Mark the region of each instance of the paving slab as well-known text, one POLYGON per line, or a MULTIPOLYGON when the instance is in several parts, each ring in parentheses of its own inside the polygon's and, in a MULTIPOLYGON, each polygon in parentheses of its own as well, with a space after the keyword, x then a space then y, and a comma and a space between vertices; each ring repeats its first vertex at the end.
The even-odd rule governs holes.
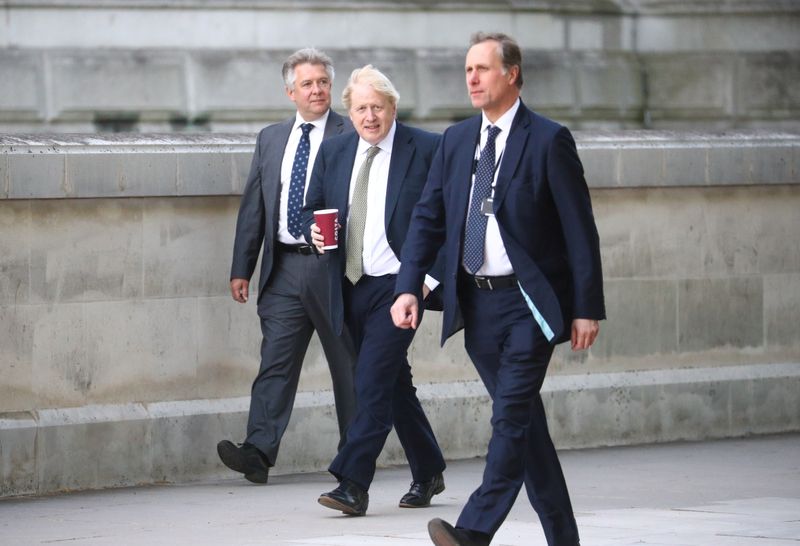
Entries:
MULTIPOLYGON (((447 489, 426 509, 401 509, 396 504, 411 482, 407 467, 380 468, 370 492, 368 516, 355 519, 321 507, 315 499, 336 484, 326 472, 276 476, 265 486, 257 486, 238 478, 186 484, 117 489, 39 497, 19 497, 0 500, 0 546, 67 544, 71 546, 134 545, 417 546, 430 544, 425 525, 433 516, 455 521, 466 498, 477 485, 483 470, 483 459, 449 462, 445 475, 447 489)), ((800 433, 720 441, 563 451, 561 456, 584 546, 788 546, 800 543, 800 433)), ((536 516, 523 493, 493 541, 492 546, 546 546, 536 516)))

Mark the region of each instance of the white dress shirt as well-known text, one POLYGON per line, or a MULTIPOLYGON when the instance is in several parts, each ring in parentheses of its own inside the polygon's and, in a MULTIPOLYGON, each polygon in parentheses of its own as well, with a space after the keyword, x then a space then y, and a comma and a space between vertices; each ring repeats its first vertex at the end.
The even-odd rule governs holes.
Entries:
MULTIPOLYGON (((474 274, 485 276, 502 276, 514 274, 513 268, 506 252, 495 216, 493 214, 488 216, 486 233, 484 263, 474 274)), ((498 174, 502 163, 505 147, 512 123, 521 103, 518 98, 513 106, 508 110, 493 124, 482 113, 482 120, 479 144, 475 153, 476 160, 480 157, 480 153, 485 147, 488 136, 488 127, 492 125, 498 127, 500 131, 495 140, 495 164, 499 159, 500 163, 495 170, 494 179, 492 183, 492 199, 494 195, 498 174)), ((470 204, 474 187, 475 173, 473 173, 469 204, 470 204)))
POLYGON ((285 148, 281 166, 281 185, 278 228, 278 241, 290 245, 301 244, 308 244, 303 236, 296 238, 289 233, 287 225, 287 208, 292 169, 296 150, 302 135, 301 124, 312 123, 315 127, 309 131, 310 150, 307 168, 304 195, 307 191, 315 159, 321 145, 330 111, 329 109, 323 116, 316 120, 308 122, 297 113, 295 121, 285 148))
MULTIPOLYGON (((388 242, 386 234, 385 211, 390 163, 396 129, 396 121, 392 126, 384 139, 376 145, 381 150, 375 155, 370 169, 367 202, 367 211, 364 234, 362 259, 365 275, 378 276, 399 273, 400 262, 388 242)), ((350 183, 348 204, 351 204, 358 174, 366 158, 367 151, 372 145, 359 137, 350 183)), ((432 290, 438 285, 438 281, 426 275, 425 284, 432 290)))

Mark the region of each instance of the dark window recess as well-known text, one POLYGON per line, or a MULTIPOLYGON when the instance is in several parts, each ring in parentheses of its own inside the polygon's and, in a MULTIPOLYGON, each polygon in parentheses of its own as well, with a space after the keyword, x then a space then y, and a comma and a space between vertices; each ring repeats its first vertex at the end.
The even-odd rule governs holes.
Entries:
POLYGON ((134 113, 96 113, 94 117, 94 122, 97 132, 106 133, 137 132, 140 114, 134 113))
POLYGON ((175 116, 169 119, 169 123, 173 131, 177 132, 188 131, 209 131, 210 116, 206 115, 200 115, 192 118, 184 116, 175 116))

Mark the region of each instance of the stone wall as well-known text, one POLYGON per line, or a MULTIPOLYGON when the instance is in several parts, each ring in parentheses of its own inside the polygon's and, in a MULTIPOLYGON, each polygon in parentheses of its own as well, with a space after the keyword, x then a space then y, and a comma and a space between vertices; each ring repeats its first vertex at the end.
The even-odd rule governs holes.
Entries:
MULTIPOLYGON (((241 439, 245 426, 249 388, 258 366, 259 329, 253 297, 246 306, 232 302, 227 288, 237 205, 254 144, 250 135, 52 135, 42 136, 0 135, 0 496, 169 481, 181 481, 228 475, 216 458, 215 445, 220 438, 241 439)), ((720 437, 800 430, 800 215, 800 134, 783 132, 700 133, 577 132, 601 239, 609 320, 602 322, 600 338, 590 351, 575 354, 558 347, 544 391, 554 439, 563 448, 720 437)), ((421 395, 447 458, 481 456, 488 438, 490 404, 463 349, 459 334, 439 349, 440 314, 429 313, 411 348, 411 360, 421 395)), ((324 356, 315 337, 306 360, 294 414, 274 472, 281 473, 324 469, 334 454, 337 432, 324 356)), ((380 464, 404 461, 395 440, 388 444, 380 464)))
POLYGON ((340 73, 333 91, 336 105, 349 71, 370 62, 387 72, 401 91, 400 117, 438 130, 471 112, 462 76, 464 56, 470 34, 476 30, 501 30, 516 36, 524 50, 525 100, 540 111, 578 128, 692 128, 702 130, 741 128, 798 129, 800 121, 800 4, 787 0, 733 0, 724 2, 684 0, 456 1, 287 2, 278 0, 0 0, 0 131, 175 131, 253 131, 290 113, 279 75, 282 62, 293 49, 313 45, 329 51, 340 73))

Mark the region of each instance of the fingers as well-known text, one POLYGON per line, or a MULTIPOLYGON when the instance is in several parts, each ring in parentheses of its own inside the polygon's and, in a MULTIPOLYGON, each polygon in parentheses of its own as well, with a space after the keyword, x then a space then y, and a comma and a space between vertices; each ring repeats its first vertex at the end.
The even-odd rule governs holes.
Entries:
POLYGON ((324 254, 324 237, 321 232, 320 228, 315 224, 312 224, 310 229, 311 233, 312 242, 315 247, 320 254, 324 254))
POLYGON ((232 298, 236 301, 240 303, 246 303, 248 299, 249 293, 249 281, 245 279, 241 279, 235 278, 230 281, 230 285, 232 298))
POLYGON ((397 299, 391 308, 390 312, 395 326, 402 329, 416 329, 418 325, 418 304, 416 296, 409 294, 401 294, 397 299))
POLYGON ((573 351, 586 350, 594 343, 599 333, 599 324, 597 320, 583 319, 575 319, 572 324, 571 333, 571 347, 573 351))

